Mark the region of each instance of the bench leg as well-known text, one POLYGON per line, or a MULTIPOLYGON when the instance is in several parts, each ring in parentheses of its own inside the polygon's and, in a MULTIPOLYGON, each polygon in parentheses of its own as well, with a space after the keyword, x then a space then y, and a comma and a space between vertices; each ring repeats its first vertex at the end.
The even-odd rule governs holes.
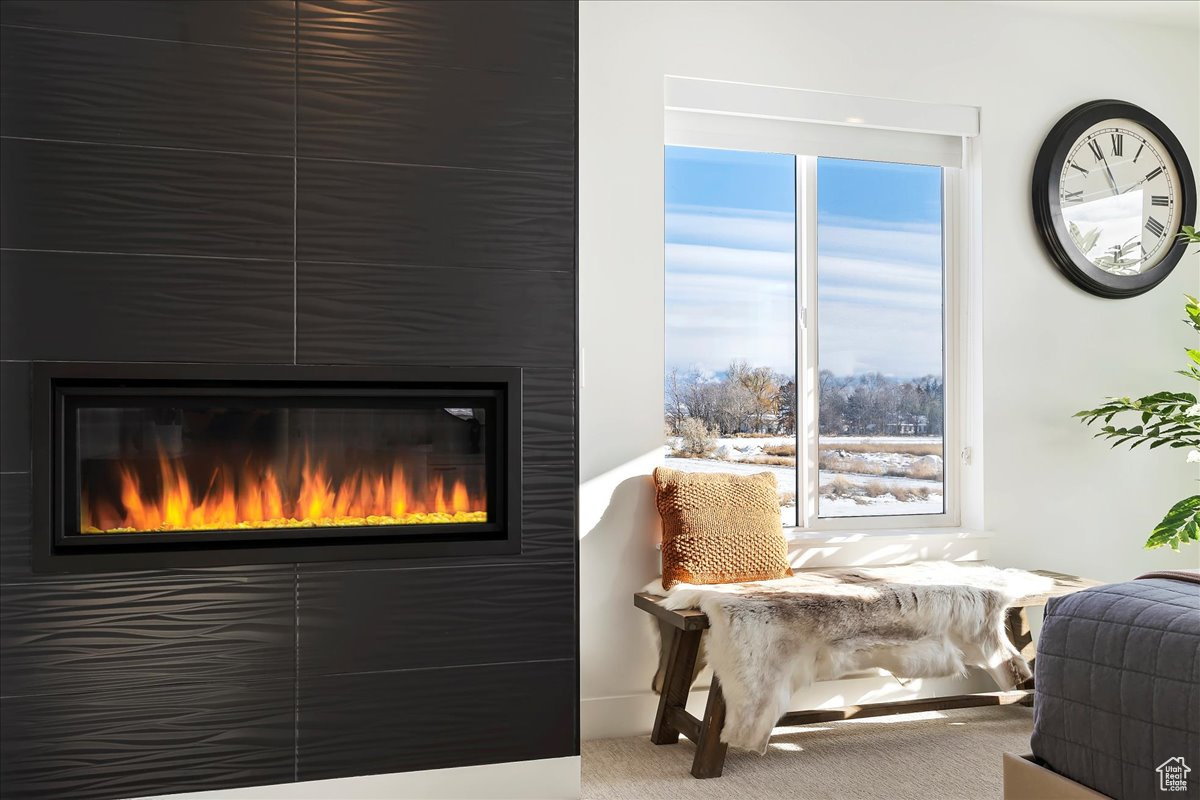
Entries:
POLYGON ((657 620, 660 646, 659 651, 659 662, 652 683, 653 692, 661 695, 664 689, 666 670, 670 662, 671 650, 671 642, 676 628, 663 620, 657 620))
MULTIPOLYGON (((1034 666, 1036 655, 1032 634, 1028 619, 1027 610, 1023 607, 1013 607, 1006 610, 1006 631, 1011 642, 1026 660, 1032 670, 1034 666)), ((1032 677, 1015 688, 1028 689, 1034 689, 1034 680, 1032 677)), ((1032 703, 1031 698, 1024 704, 1028 705, 1032 703)))
POLYGON ((715 778, 721 776, 728 745, 720 741, 720 736, 725 720, 726 707, 719 681, 714 675, 712 682, 691 771, 694 778, 715 778))
POLYGON ((650 740, 655 744, 673 744, 678 742, 680 732, 669 723, 667 711, 671 708, 685 709, 693 677, 702 631, 671 628, 670 642, 664 642, 664 647, 667 651, 667 660, 658 709, 650 740))

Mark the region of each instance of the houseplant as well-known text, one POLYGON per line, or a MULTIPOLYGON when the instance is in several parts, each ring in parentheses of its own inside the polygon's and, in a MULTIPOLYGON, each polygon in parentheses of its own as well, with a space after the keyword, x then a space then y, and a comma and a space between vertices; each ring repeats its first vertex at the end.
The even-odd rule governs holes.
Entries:
MULTIPOLYGON (((1109 397, 1098 407, 1081 411, 1076 414, 1087 425, 1101 421, 1095 437, 1111 440, 1113 447, 1130 442, 1131 449, 1147 443, 1151 449, 1163 446, 1186 450, 1186 462, 1200 464, 1200 406, 1194 393, 1161 391, 1139 398, 1109 397), (1140 416, 1136 425, 1113 425, 1114 418, 1127 413, 1140 416)), ((1176 503, 1152 531, 1145 545, 1147 549, 1168 546, 1177 551, 1182 544, 1200 540, 1200 494, 1194 494, 1176 503)), ((1200 349, 1186 349, 1190 363, 1179 373, 1200 383, 1200 349)), ((1187 295, 1186 322, 1200 334, 1200 299, 1187 295)), ((1200 235, 1194 227, 1185 226, 1179 237, 1190 243, 1200 243, 1200 235)), ((1127 422, 1131 418, 1122 416, 1122 421, 1127 422)))

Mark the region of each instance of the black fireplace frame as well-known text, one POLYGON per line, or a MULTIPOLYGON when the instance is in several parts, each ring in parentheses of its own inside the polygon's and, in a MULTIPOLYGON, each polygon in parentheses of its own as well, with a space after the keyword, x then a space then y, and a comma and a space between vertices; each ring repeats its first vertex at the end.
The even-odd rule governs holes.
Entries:
POLYGON ((32 550, 34 572, 63 573, 300 562, 509 554, 520 553, 521 487, 521 368, 500 367, 381 367, 87 363, 40 362, 32 364, 33 490, 34 509, 32 550), (66 411, 71 397, 277 397, 299 395, 304 397, 372 399, 384 404, 388 398, 465 395, 494 397, 497 423, 488 425, 495 468, 489 477, 489 514, 487 523, 450 523, 433 525, 271 529, 224 532, 215 538, 212 531, 82 536, 69 532, 67 522, 77 510, 65 470, 73 464, 66 411))

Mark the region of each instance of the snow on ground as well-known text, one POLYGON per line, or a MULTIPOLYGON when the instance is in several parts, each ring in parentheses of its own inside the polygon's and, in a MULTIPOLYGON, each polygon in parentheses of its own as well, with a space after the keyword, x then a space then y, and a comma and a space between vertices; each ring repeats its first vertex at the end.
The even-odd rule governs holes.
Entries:
POLYGON ((819 501, 819 516, 824 517, 898 516, 903 515, 939 514, 944 512, 943 496, 930 494, 927 498, 907 501, 897 501, 889 495, 872 498, 866 498, 867 502, 861 503, 851 498, 841 498, 821 497, 819 501))
MULTIPOLYGON (((822 447, 833 446, 870 444, 885 446, 940 445, 942 441, 941 437, 897 436, 883 436, 879 437, 863 436, 821 436, 819 442, 822 447)), ((720 437, 716 439, 718 446, 725 445, 738 448, 750 445, 767 446, 796 445, 796 436, 757 436, 755 437, 720 437)))
POLYGON ((887 445, 942 444, 941 436, 926 437, 914 436, 820 436, 821 445, 833 445, 864 444, 887 445))
MULTIPOLYGON (((822 496, 819 501, 819 514, 826 517, 907 515, 912 514, 938 514, 943 513, 942 482, 899 477, 854 475, 821 470, 820 485, 825 485, 838 474, 854 484, 880 483, 886 486, 914 488, 925 487, 938 492, 923 499, 900 501, 888 494, 876 497, 836 498, 822 496)), ((749 474, 768 472, 775 474, 780 491, 793 493, 792 505, 782 509, 785 525, 795 525, 794 497, 796 492, 797 473, 794 467, 743 463, 708 459, 668 458, 664 459, 664 466, 683 471, 695 472, 749 474)))
MULTIPOLYGON (((922 514, 939 514, 943 512, 942 481, 844 471, 820 470, 819 483, 823 488, 837 477, 857 490, 872 484, 875 491, 880 487, 913 490, 926 489, 928 496, 901 500, 886 492, 875 496, 860 494, 853 497, 835 497, 824 493, 819 500, 819 514, 824 517, 880 516, 922 514)), ((670 447, 665 447, 665 466, 685 471, 700 472, 729 472, 737 474, 774 473, 782 498, 791 504, 781 509, 784 525, 795 525, 795 504, 797 472, 793 466, 749 463, 739 460, 763 454, 763 448, 796 444, 795 436, 761 437, 762 438, 723 437, 717 440, 717 451, 721 457, 706 459, 675 458, 669 455, 670 447)), ((922 457, 885 451, 888 445, 941 444, 940 437, 821 437, 822 449, 832 446, 870 444, 882 446, 879 452, 842 454, 826 451, 826 456, 843 457, 846 464, 860 464, 862 468, 906 468, 922 457)))

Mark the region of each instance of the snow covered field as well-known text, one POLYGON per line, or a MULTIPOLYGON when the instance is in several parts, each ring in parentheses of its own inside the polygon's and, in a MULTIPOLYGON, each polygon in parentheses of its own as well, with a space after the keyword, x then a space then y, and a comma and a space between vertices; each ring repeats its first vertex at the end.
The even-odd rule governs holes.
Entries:
MULTIPOLYGON (((821 437, 822 468, 819 473, 819 515, 825 517, 880 516, 943 513, 942 463, 940 456, 903 452, 940 450, 941 439, 937 437, 821 437)), ((780 436, 756 438, 724 437, 717 440, 714 458, 679 458, 671 456, 671 445, 665 447, 665 466, 683 471, 752 474, 766 471, 775 474, 780 492, 784 525, 796 525, 797 473, 793 465, 753 463, 758 459, 772 457, 763 450, 795 444, 795 437, 780 436)), ((791 459, 775 457, 781 462, 791 459)))

